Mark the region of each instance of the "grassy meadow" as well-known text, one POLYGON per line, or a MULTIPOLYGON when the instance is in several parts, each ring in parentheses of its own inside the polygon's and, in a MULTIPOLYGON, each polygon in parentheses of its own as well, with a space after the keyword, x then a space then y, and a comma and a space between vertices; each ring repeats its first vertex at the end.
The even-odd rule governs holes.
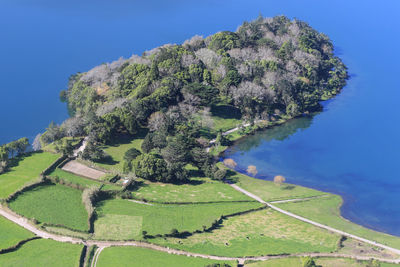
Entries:
POLYGON ((228 185, 221 182, 212 180, 208 178, 192 178, 192 183, 179 185, 171 184, 146 182, 137 190, 131 193, 135 198, 144 199, 149 201, 164 202, 205 202, 228 201, 233 201, 252 200, 252 199, 234 189, 228 185))
POLYGON ((82 231, 88 231, 88 215, 81 199, 82 192, 76 189, 60 185, 43 185, 26 192, 19 196, 13 201, 9 203, 11 209, 27 218, 34 218, 42 223, 60 224, 70 228, 82 231))
POLYGON ((19 242, 26 239, 33 237, 34 237, 34 234, 27 230, 17 225, 12 222, 1 216, 0 217, 0 250, 3 249, 11 247, 15 245, 19 242))
POLYGON ((215 263, 226 263, 236 267, 236 262, 232 261, 225 261, 225 262, 207 259, 197 258, 170 254, 163 252, 142 248, 132 247, 110 247, 103 250, 99 256, 97 264, 98 267, 110 267, 117 266, 122 267, 126 266, 133 267, 154 267, 158 266, 169 267, 188 267, 186 266, 195 267, 203 267, 215 263))
POLYGON ((176 238, 169 238, 165 239, 159 238, 153 241, 160 244, 184 250, 207 254, 222 256, 255 256, 273 254, 311 252, 330 252, 335 250, 340 236, 300 221, 275 211, 271 209, 267 209, 229 218, 223 222, 222 226, 219 228, 207 233, 195 234, 184 239, 176 238))
MULTIPOLYGON (((314 260, 317 266, 330 267, 364 267, 368 266, 368 262, 345 258, 318 258, 314 260)), ((302 259, 298 257, 292 257, 294 258, 273 259, 271 260, 255 262, 246 264, 247 267, 303 267, 302 259)), ((384 263, 380 263, 380 267, 390 267, 398 266, 400 265, 384 263)))
POLYGON ((141 145, 145 136, 144 133, 139 133, 136 139, 128 138, 119 138, 115 143, 111 145, 107 145, 101 148, 111 157, 107 162, 96 162, 95 165, 106 170, 117 172, 123 172, 123 159, 125 152, 131 148, 135 148, 141 151, 141 145))
POLYGON ((330 197, 314 199, 302 202, 294 203, 285 203, 275 204, 279 207, 293 213, 315 221, 335 228, 344 231, 375 241, 400 249, 400 238, 368 229, 344 219, 340 214, 340 207, 342 203, 342 198, 337 195, 331 195, 330 197))
POLYGON ((28 266, 47 266, 68 267, 79 266, 79 262, 81 251, 83 247, 82 245, 75 245, 68 243, 63 243, 45 239, 38 239, 26 243, 16 251, 0 255, 0 266, 5 267, 28 266))
POLYGON ((72 173, 64 171, 64 170, 57 168, 55 170, 48 175, 49 176, 53 178, 55 178, 57 177, 73 184, 77 184, 85 187, 96 186, 100 186, 102 183, 89 179, 81 177, 72 173))
POLYGON ((86 188, 93 186, 101 186, 103 185, 102 189, 105 190, 120 190, 121 188, 120 186, 111 184, 103 184, 102 182, 96 181, 76 175, 58 168, 57 167, 54 171, 49 174, 49 176, 53 178, 57 177, 69 183, 79 185, 86 188))
MULTIPOLYGON (((233 172, 234 174, 231 179, 237 180, 237 185, 246 190, 258 196, 265 201, 284 200, 286 199, 303 198, 324 195, 328 194, 327 193, 304 187, 285 183, 280 186, 271 181, 268 181, 254 178, 241 174, 237 172, 233 172)), ((225 166, 221 163, 219 163, 220 168, 225 166)))
POLYGON ((103 201, 99 203, 97 208, 98 218, 95 222, 95 234, 97 238, 109 238, 114 239, 123 236, 127 239, 140 238, 142 231, 147 231, 149 235, 164 234, 169 234, 173 228, 181 232, 184 231, 190 231, 201 230, 203 226, 210 227, 212 223, 222 215, 226 215, 251 209, 262 207, 260 203, 255 202, 233 203, 194 204, 182 205, 157 205, 159 204, 150 205, 135 203, 128 200, 118 199, 103 201), (104 236, 98 235, 102 232, 104 236))
POLYGON ((10 170, 0 175, 0 199, 5 199, 11 194, 23 187, 26 183, 32 182, 38 179, 41 172, 45 170, 52 163, 59 157, 59 155, 45 152, 39 152, 23 155, 12 160, 12 164, 10 170))

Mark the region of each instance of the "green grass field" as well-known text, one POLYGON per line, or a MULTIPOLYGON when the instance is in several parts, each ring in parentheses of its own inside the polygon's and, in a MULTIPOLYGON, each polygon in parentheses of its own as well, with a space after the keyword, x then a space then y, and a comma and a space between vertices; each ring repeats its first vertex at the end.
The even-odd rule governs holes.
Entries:
POLYGON ((200 204, 176 205, 148 205, 135 203, 128 200, 118 199, 100 202, 97 210, 98 218, 95 222, 95 234, 97 238, 108 238, 115 239, 122 235, 127 239, 140 238, 143 230, 148 232, 149 235, 164 234, 169 234, 174 228, 181 232, 184 231, 190 231, 201 230, 203 226, 210 227, 212 223, 222 215, 226 215, 263 206, 256 202, 232 203, 200 204), (105 236, 98 235, 106 232, 105 236))
POLYGON ((300 258, 284 258, 282 259, 273 259, 265 261, 261 261, 250 263, 246 263, 246 266, 249 267, 302 267, 302 262, 300 258))
MULTIPOLYGON (((62 140, 66 139, 67 140, 71 140, 72 142, 72 146, 77 146, 82 139, 81 137, 65 137, 60 140, 62 140)), ((54 142, 43 147, 42 150, 48 152, 53 153, 57 153, 56 151, 54 142)))
MULTIPOLYGON (((99 186, 103 185, 103 183, 79 176, 62 170, 62 169, 57 168, 48 175, 53 178, 57 177, 73 184, 77 184, 87 188, 93 186, 99 186)), ((120 190, 121 186, 110 184, 105 184, 102 189, 105 190, 120 190)))
MULTIPOLYGON (((343 258, 319 258, 314 260, 317 266, 326 267, 366 267, 368 262, 358 261, 353 259, 343 258)), ((302 259, 297 257, 292 258, 275 259, 250 263, 247 263, 246 266, 251 267, 302 267, 302 259)), ((400 265, 384 263, 380 263, 380 267, 390 267, 398 266, 400 265)))
POLYGON ((48 175, 49 176, 53 178, 57 177, 64 180, 74 184, 78 184, 83 186, 85 187, 89 187, 94 185, 99 186, 102 184, 102 183, 92 180, 84 178, 68 172, 61 170, 63 169, 56 168, 55 170, 48 175))
POLYGON ((217 132, 221 130, 222 131, 226 131, 234 128, 243 121, 241 121, 241 116, 240 111, 232 106, 228 105, 217 105, 212 107, 211 112, 212 116, 211 117, 213 120, 214 124, 213 129, 217 132))
POLYGON ((311 252, 327 252, 334 251, 340 236, 305 223, 270 209, 267 209, 229 218, 223 222, 221 228, 213 230, 212 232, 196 234, 184 239, 174 238, 167 238, 167 240, 160 238, 153 241, 159 244, 189 251, 214 255, 225 256, 254 256, 272 254, 290 253, 311 252))
POLYGON ((55 241, 43 239, 30 241, 15 251, 0 255, 0 266, 5 267, 28 266, 49 266, 66 267, 79 266, 79 262, 82 246, 80 245, 75 245, 68 243, 55 242, 55 241))
POLYGON ((108 145, 101 148, 111 157, 111 160, 104 162, 97 162, 94 164, 101 168, 112 171, 121 173, 123 170, 123 158, 126 151, 131 148, 135 148, 141 151, 141 145, 143 141, 144 136, 141 136, 145 133, 141 133, 138 138, 134 139, 124 139, 120 138, 117 142, 112 145, 108 145))
POLYGON ((233 261, 226 261, 224 262, 206 259, 175 255, 149 249, 132 247, 111 247, 103 250, 98 258, 97 267, 112 267, 116 266, 121 267, 127 266, 132 267, 156 267, 160 266, 167 267, 203 267, 210 264, 217 263, 226 263, 232 266, 232 267, 238 265, 233 261))
POLYGON ((11 247, 15 245, 19 242, 26 239, 30 238, 34 236, 34 234, 27 230, 21 227, 20 227, 12 222, 1 216, 0 217, 0 250, 3 249, 11 247))
POLYGON ((73 229, 84 231, 88 231, 88 223, 87 225, 88 216, 81 199, 81 191, 68 187, 60 185, 45 185, 37 187, 18 196, 14 201, 10 202, 10 208, 25 217, 34 218, 42 223, 62 224, 73 229))
MULTIPOLYGON (((296 185, 288 184, 277 185, 273 182, 254 178, 235 172, 235 175, 231 177, 238 180, 237 185, 250 192, 260 197, 265 201, 282 200, 286 199, 303 198, 314 196, 324 195, 328 193, 326 193, 312 189, 296 185)), ((217 164, 221 167, 225 166, 221 163, 217 164)))
POLYGON ((21 156, 13 161, 17 164, 12 167, 9 171, 0 175, 0 198, 7 198, 11 194, 23 187, 26 184, 33 181, 38 180, 40 173, 44 170, 59 157, 59 155, 45 152, 41 153, 33 153, 25 156, 21 156))
POLYGON ((147 182, 136 191, 132 192, 132 194, 135 198, 144 199, 149 201, 168 202, 204 202, 227 201, 248 200, 252 200, 252 199, 234 189, 228 185, 218 181, 214 181, 208 178, 200 178, 198 179, 194 178, 192 184, 175 185, 173 184, 155 183, 147 182))
POLYGON ((318 222, 356 235, 388 245, 400 249, 400 238, 368 229, 344 219, 340 214, 340 208, 342 201, 341 197, 336 195, 332 195, 329 197, 310 200, 304 202, 292 203, 285 203, 277 204, 278 207, 288 211, 318 222))

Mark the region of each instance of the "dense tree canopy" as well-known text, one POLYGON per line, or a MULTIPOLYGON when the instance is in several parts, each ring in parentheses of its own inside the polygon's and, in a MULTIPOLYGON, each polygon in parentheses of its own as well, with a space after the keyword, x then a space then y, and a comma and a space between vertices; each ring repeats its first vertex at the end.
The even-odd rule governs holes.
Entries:
MULTIPOLYGON (((66 100, 73 117, 59 126, 52 123, 40 139, 46 144, 65 136, 79 136, 88 135, 93 142, 102 143, 111 142, 115 135, 121 133, 133 135, 145 128, 150 129, 142 144, 143 154, 132 160, 128 160, 127 170, 133 169, 149 179, 157 179, 152 169, 141 164, 146 162, 165 167, 164 179, 180 179, 186 176, 182 166, 189 163, 194 164, 207 173, 219 179, 225 175, 212 165, 210 159, 201 155, 198 142, 194 141, 198 136, 199 126, 195 118, 218 105, 226 105, 239 111, 241 118, 252 121, 256 119, 273 120, 278 113, 287 119, 309 112, 318 111, 322 106, 318 103, 335 95, 344 87, 347 77, 346 67, 339 58, 334 55, 332 43, 327 36, 311 28, 307 23, 297 20, 291 20, 283 16, 264 18, 260 16, 256 20, 244 23, 235 32, 223 31, 207 37, 195 36, 181 45, 169 44, 144 52, 142 56, 135 55, 128 59, 121 58, 114 62, 100 65, 85 73, 79 73, 70 77, 68 89, 60 95, 66 100), (172 170, 180 177, 171 178, 172 170)), ((220 134, 217 144, 227 145, 220 134)), ((98 158, 99 152, 92 149, 90 154, 98 158)))

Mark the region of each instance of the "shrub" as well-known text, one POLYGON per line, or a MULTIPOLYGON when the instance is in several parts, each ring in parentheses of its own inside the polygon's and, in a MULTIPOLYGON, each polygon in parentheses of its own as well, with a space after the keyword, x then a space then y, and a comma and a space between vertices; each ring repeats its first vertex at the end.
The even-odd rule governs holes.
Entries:
POLYGON ((217 180, 223 180, 225 178, 227 171, 224 169, 218 169, 218 170, 214 172, 213 178, 217 180))
POLYGON ((131 148, 125 152, 124 156, 124 160, 128 162, 133 160, 138 156, 142 153, 141 152, 135 148, 131 148))

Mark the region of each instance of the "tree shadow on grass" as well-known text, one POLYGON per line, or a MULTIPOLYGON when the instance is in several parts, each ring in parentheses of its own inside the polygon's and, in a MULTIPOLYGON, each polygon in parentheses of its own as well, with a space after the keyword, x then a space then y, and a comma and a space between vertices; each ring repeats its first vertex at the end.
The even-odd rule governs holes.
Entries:
POLYGON ((137 133, 133 135, 126 133, 120 133, 115 136, 112 141, 111 141, 107 144, 111 146, 116 146, 124 144, 128 144, 132 142, 133 140, 138 139, 144 139, 148 132, 148 129, 142 128, 141 128, 137 133))
POLYGON ((224 119, 241 119, 241 114, 240 110, 233 106, 227 105, 215 105, 217 106, 212 106, 211 111, 212 115, 220 117, 224 119))
POLYGON ((238 182, 238 177, 236 176, 236 172, 233 171, 229 169, 228 168, 225 176, 224 181, 229 184, 234 184, 238 182))
POLYGON ((291 185, 286 185, 281 188, 283 190, 292 190, 297 186, 291 185))
POLYGON ((115 161, 111 156, 108 156, 103 159, 98 161, 95 161, 95 162, 103 164, 111 165, 115 165, 119 163, 119 161, 115 161))
POLYGON ((25 159, 25 158, 33 155, 34 154, 40 154, 45 152, 41 151, 35 151, 23 153, 19 155, 9 159, 9 164, 8 162, 7 170, 3 173, 9 172, 10 170, 10 168, 19 166, 19 163, 25 159))

